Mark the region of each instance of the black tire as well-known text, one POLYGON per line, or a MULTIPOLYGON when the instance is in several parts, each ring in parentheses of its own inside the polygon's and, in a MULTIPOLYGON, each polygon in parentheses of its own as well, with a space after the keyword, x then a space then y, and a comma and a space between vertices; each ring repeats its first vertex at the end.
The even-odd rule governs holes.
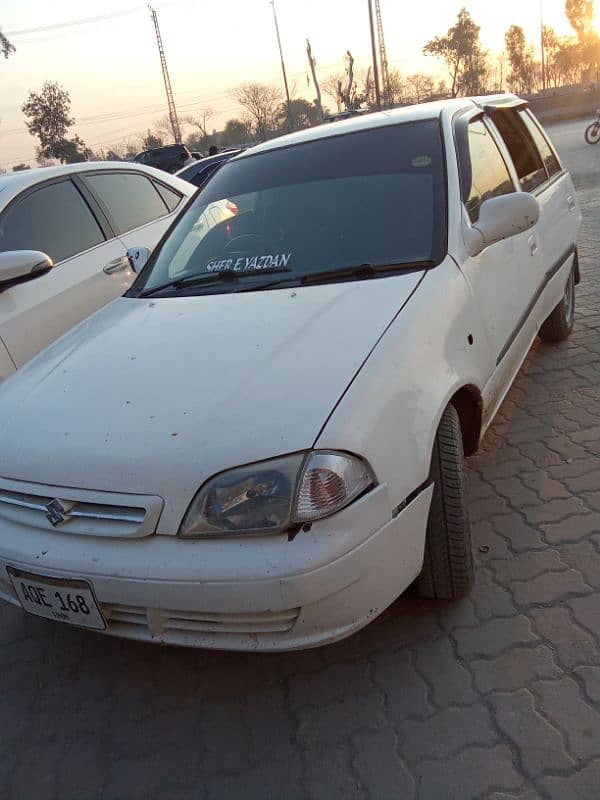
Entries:
POLYGON ((586 142, 589 144, 594 144, 600 141, 600 123, 594 122, 589 125, 586 129, 584 134, 586 142))
POLYGON ((451 405, 446 408, 441 419, 433 449, 430 473, 434 486, 427 527, 423 569, 416 583, 417 592, 423 597, 445 600, 457 599, 466 596, 472 588, 474 577, 470 524, 464 486, 464 456, 460 422, 456 409, 451 405))
POLYGON ((544 322, 539 331, 539 335, 542 340, 546 342, 555 342, 562 341, 568 338, 573 328, 575 315, 575 274, 573 269, 572 269, 567 280, 563 297, 559 303, 544 322))

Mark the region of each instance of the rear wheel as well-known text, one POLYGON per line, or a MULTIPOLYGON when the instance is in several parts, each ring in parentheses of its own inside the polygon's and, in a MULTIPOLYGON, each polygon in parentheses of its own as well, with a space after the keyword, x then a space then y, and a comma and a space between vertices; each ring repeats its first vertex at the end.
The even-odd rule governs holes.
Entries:
POLYGON ((568 338, 573 328, 575 315, 575 274, 572 268, 566 284, 564 293, 561 300, 542 325, 539 331, 539 335, 542 340, 548 342, 555 342, 562 341, 568 338))
POLYGON ((417 581, 417 590, 421 596, 436 599, 457 599, 468 594, 473 584, 474 578, 470 526, 464 486, 464 457, 460 422, 456 409, 450 404, 442 415, 433 450, 430 473, 434 486, 427 528, 423 569, 417 581))
POLYGON ((586 142, 589 144, 593 144, 597 143, 600 139, 600 123, 594 122, 589 125, 586 129, 584 134, 586 142))

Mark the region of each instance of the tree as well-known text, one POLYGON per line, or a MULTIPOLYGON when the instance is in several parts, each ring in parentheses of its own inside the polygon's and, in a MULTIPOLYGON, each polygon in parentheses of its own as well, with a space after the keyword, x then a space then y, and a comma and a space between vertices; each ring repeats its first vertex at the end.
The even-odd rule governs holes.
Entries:
POLYGON ((90 160, 94 153, 86 146, 79 136, 76 136, 72 139, 64 139, 56 145, 54 152, 54 157, 59 159, 60 162, 65 164, 78 163, 90 160))
POLYGON ((219 137, 222 146, 226 147, 243 145, 249 143, 253 137, 251 120, 247 119, 239 119, 235 118, 227 121, 219 137))
POLYGON ((405 84, 398 70, 389 70, 388 75, 388 97, 390 105, 393 106, 398 105, 404 102, 406 89, 405 84))
POLYGON ((255 134, 259 140, 264 141, 277 129, 277 115, 282 99, 280 90, 267 84, 255 83, 247 83, 239 86, 231 92, 232 96, 238 104, 245 108, 252 120, 255 134))
POLYGON ((159 134, 154 132, 149 128, 146 135, 143 140, 142 144, 143 150, 149 150, 163 146, 163 139, 159 134))
POLYGON ((594 28, 594 0, 565 0, 565 13, 577 36, 579 46, 580 66, 590 69, 597 66, 600 61, 600 40, 594 28))
POLYGON ((337 112, 342 112, 343 102, 342 83, 344 79, 344 75, 339 73, 334 73, 325 78, 321 83, 322 90, 335 102, 337 112))
MULTIPOLYGON (((321 122, 319 111, 317 105, 301 98, 297 98, 290 101, 290 107, 292 126, 292 130, 300 130, 312 127, 321 122)), ((286 132, 288 127, 287 114, 287 103, 282 103, 279 108, 277 121, 279 129, 286 132)))
POLYGON ((425 44, 423 52, 443 59, 446 63, 451 81, 451 96, 455 97, 462 94, 477 94, 484 90, 484 81, 487 70, 485 53, 482 51, 479 37, 480 27, 476 25, 468 11, 464 7, 458 12, 456 24, 448 30, 446 35, 436 37, 425 44))
POLYGON ((16 52, 16 49, 0 29, 0 54, 4 56, 6 60, 12 52, 16 52))
POLYGON ((70 95, 56 82, 45 82, 40 93, 30 92, 27 100, 22 106, 22 110, 27 118, 26 125, 30 134, 38 137, 40 144, 38 155, 38 160, 58 159, 62 163, 71 163, 86 160, 90 153, 81 139, 77 135, 72 139, 67 138, 68 129, 76 122, 70 115, 70 95))
POLYGON ((411 98, 414 102, 419 103, 424 99, 430 96, 433 92, 434 87, 432 78, 429 76, 422 73, 416 73, 407 77, 407 84, 409 85, 411 93, 411 98))
POLYGON ((576 33, 580 43, 586 42, 589 38, 593 31, 594 5, 593 0, 566 0, 565 5, 565 13, 569 22, 576 33))
POLYGON ((30 166, 24 163, 20 163, 12 167, 12 171, 15 172, 29 170, 30 166))
POLYGON ((120 155, 113 149, 110 148, 106 151, 104 160, 109 161, 121 161, 122 159, 120 155))
POLYGON ((208 126, 209 121, 214 115, 214 110, 210 107, 206 107, 199 110, 198 114, 188 116, 182 119, 183 122, 192 126, 195 130, 188 138, 186 142, 190 150, 207 151, 211 145, 216 143, 215 132, 210 132, 208 126))
POLYGON ((535 81, 535 63, 532 48, 527 45, 523 29, 519 26, 512 24, 505 34, 505 44, 511 70, 508 79, 510 89, 519 93, 532 93, 535 81))

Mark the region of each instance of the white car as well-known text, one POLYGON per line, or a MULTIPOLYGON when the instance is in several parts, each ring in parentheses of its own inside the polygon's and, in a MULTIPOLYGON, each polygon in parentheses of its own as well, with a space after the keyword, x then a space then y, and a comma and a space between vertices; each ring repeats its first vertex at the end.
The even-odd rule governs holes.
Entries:
POLYGON ((133 241, 137 247, 153 248, 196 188, 187 182, 153 168, 125 163, 96 162, 29 170, 0 177, 0 382, 48 344, 86 317, 124 292, 136 276, 125 254, 133 241))
POLYGON ((572 181, 541 128, 518 97, 502 96, 431 103, 347 120, 273 140, 232 159, 194 199, 126 294, 64 337, 8 381, 0 392, 0 591, 3 598, 31 613, 123 637, 201 647, 249 650, 283 650, 316 646, 345 637, 370 622, 415 580, 422 595, 454 599, 468 593, 473 581, 470 532, 464 492, 463 452, 474 453, 537 334, 549 341, 567 338, 573 325, 579 212, 572 181), (239 210, 198 239, 193 227, 208 206, 228 198, 239 210))

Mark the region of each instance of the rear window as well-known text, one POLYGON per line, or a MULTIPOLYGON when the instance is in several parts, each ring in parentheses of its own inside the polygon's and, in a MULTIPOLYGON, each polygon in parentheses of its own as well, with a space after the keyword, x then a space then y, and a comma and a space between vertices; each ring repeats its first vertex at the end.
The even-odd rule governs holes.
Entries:
POLYGON ((170 211, 174 210, 180 202, 182 195, 178 192, 165 186, 166 185, 153 181, 153 183, 165 203, 170 211))
POLYGON ((85 180, 102 203, 117 226, 120 233, 124 233, 166 215, 168 211, 167 207, 151 181, 143 175, 132 173, 116 173, 85 174, 85 180))
POLYGON ((180 275, 193 275, 230 268, 240 272, 281 266, 298 275, 353 266, 427 261, 440 262, 445 252, 446 196, 440 129, 437 119, 365 130, 256 154, 226 163, 200 192, 163 247, 145 284, 148 289, 180 275))

